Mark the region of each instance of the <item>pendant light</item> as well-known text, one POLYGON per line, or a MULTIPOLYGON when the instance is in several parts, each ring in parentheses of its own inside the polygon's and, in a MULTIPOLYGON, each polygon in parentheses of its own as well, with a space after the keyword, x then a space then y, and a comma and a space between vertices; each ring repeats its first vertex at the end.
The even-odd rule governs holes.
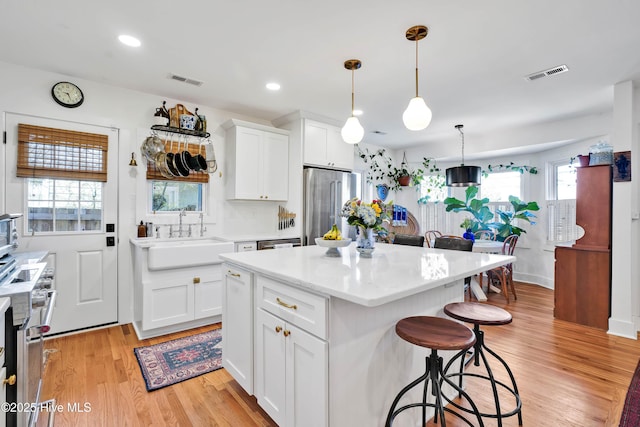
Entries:
POLYGON ((344 67, 348 70, 352 70, 352 80, 351 103, 351 115, 347 120, 341 131, 341 135, 344 141, 345 142, 351 144, 357 144, 363 139, 364 133, 364 129, 361 125, 357 117, 355 117, 353 113, 354 109, 354 76, 355 70, 361 68, 361 61, 357 59, 351 59, 344 62, 344 67))
POLYGON ((450 168, 446 169, 446 185, 454 187, 468 187, 474 185, 480 185, 481 175, 481 168, 478 166, 464 166, 464 134, 462 130, 463 124, 455 125, 455 128, 461 133, 462 151, 462 161, 460 166, 450 168))
POLYGON ((417 131, 425 129, 430 124, 432 117, 432 112, 426 104, 423 98, 419 96, 418 91, 418 41, 426 37, 428 33, 428 28, 425 26, 416 26, 409 28, 406 32, 406 36, 407 40, 416 42, 416 63, 415 76, 416 96, 410 100, 409 104, 403 114, 403 121, 406 127, 410 130, 417 131))

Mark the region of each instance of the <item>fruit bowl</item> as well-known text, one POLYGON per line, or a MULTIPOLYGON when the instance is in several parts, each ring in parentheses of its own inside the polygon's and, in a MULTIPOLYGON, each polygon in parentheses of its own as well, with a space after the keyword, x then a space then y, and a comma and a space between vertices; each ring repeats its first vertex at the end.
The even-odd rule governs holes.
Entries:
POLYGON ((351 239, 348 238, 339 240, 326 240, 322 238, 316 238, 315 241, 318 246, 324 247, 328 248, 326 255, 336 257, 341 256, 337 248, 344 247, 348 246, 351 242, 351 239))

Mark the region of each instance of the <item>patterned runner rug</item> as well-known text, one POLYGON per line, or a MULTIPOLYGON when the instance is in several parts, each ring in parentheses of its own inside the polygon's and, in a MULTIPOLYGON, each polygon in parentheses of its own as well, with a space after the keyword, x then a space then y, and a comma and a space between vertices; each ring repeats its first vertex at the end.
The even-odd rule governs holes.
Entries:
POLYGON ((627 393, 619 425, 621 427, 635 427, 640 426, 640 361, 636 368, 627 393))
POLYGON ((211 331, 173 340, 158 344, 135 348, 134 351, 141 369, 146 385, 147 391, 152 391, 222 368, 221 354, 222 356, 221 329, 211 331))

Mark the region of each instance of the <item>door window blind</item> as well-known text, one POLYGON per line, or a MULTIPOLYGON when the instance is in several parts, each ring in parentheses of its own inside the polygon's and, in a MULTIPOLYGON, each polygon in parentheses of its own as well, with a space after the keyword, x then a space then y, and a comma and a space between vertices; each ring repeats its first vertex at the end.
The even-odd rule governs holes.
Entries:
POLYGON ((35 177, 73 179, 88 181, 107 182, 107 168, 108 136, 104 135, 23 124, 18 124, 18 142, 17 177, 35 177))

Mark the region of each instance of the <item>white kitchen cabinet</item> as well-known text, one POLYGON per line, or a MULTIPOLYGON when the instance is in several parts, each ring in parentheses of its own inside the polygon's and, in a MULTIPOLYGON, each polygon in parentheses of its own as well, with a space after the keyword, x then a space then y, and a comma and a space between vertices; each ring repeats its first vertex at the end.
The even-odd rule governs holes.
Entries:
POLYGON ((222 284, 221 265, 214 265, 181 269, 165 270, 156 277, 143 283, 143 293, 142 328, 146 330, 159 328, 176 324, 218 315, 222 314, 222 305, 221 288, 222 284))
POLYGON ((289 165, 289 140, 288 131, 237 120, 229 120, 222 125, 226 130, 226 159, 227 179, 226 183, 227 199, 274 201, 286 201, 288 197, 289 165))
MULTIPOLYGON (((0 370, 0 408, 5 408, 5 407, 7 401, 6 397, 6 393, 7 383, 5 382, 6 378, 7 368, 3 366, 0 370)), ((0 414, 0 427, 6 427, 6 414, 0 414)))
POLYGON ((240 252, 253 251, 257 250, 257 241, 239 241, 234 243, 234 252, 240 252))
POLYGON ((253 394, 253 300, 252 275, 248 271, 234 266, 224 265, 223 309, 222 318, 222 337, 224 345, 222 362, 225 369, 231 374, 247 393, 253 394))
MULTIPOLYGON (((322 309, 326 310, 326 299, 298 290, 258 275, 256 285, 255 362, 255 384, 254 393, 260 405, 274 420, 279 426, 328 426, 328 343, 295 325, 297 321, 301 325, 315 325, 326 320, 322 309), (299 312, 308 309, 307 304, 313 306, 309 311, 299 312)), ((316 329, 326 332, 326 324, 316 329)))
MULTIPOLYGON (((133 325, 139 340, 221 322, 223 297, 222 293, 223 283, 222 262, 215 253, 210 253, 210 257, 204 265, 191 265, 185 260, 185 267, 174 267, 163 269, 150 269, 149 250, 155 245, 168 244, 167 242, 137 241, 134 247, 134 318, 133 325)), ((221 252, 233 252, 233 242, 224 242, 221 246, 221 252)), ((187 248, 187 244, 181 245, 176 239, 175 256, 178 260, 181 255, 180 250, 187 248)))
POLYGON ((354 166, 354 145, 345 143, 342 139, 341 134, 341 129, 335 126, 308 119, 303 119, 303 160, 304 164, 316 166, 348 170, 352 170, 354 166))

